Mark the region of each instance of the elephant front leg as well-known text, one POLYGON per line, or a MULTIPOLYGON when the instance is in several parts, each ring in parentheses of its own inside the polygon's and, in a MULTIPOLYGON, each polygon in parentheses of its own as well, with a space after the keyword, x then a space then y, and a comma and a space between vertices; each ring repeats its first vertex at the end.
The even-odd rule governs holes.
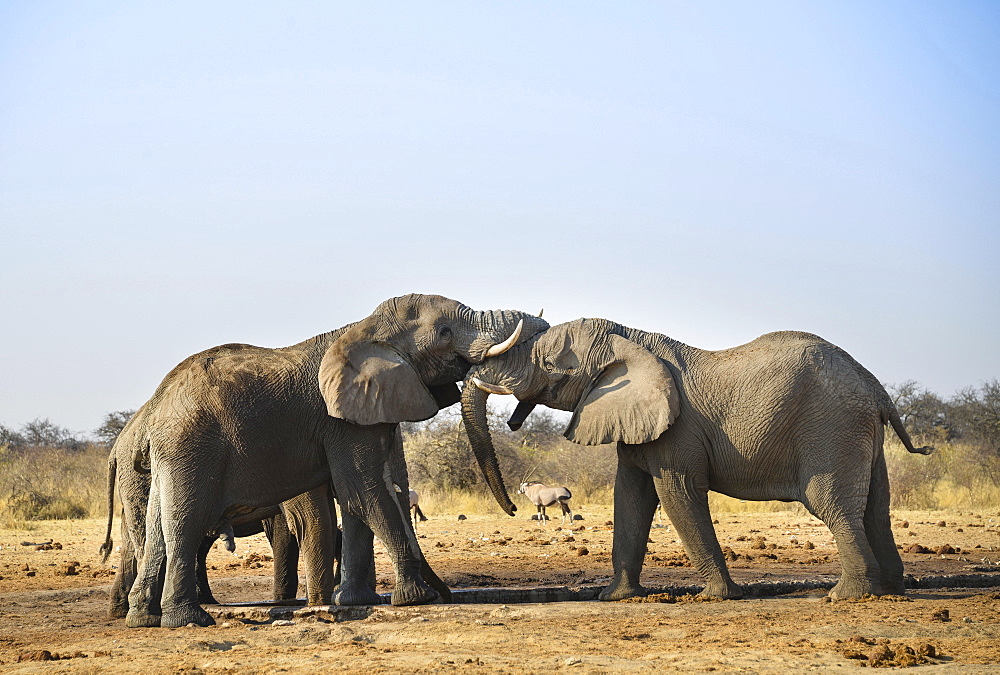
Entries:
POLYGON ((426 604, 439 599, 441 595, 424 581, 422 573, 423 558, 418 551, 414 551, 408 536, 408 524, 395 496, 389 489, 383 489, 378 492, 379 507, 369 520, 370 527, 383 543, 389 553, 395 571, 396 581, 390 602, 396 606, 426 604))
POLYGON ((651 476, 643 470, 626 464, 619 458, 614 494, 614 520, 615 526, 612 552, 613 580, 599 595, 599 600, 620 600, 628 598, 645 596, 647 591, 639 581, 657 498, 651 476))
POLYGON ((732 580, 713 525, 708 505, 707 491, 698 489, 690 476, 671 471, 665 471, 662 477, 657 479, 657 488, 663 508, 681 539, 691 564, 701 575, 707 584, 699 595, 706 598, 738 599, 743 597, 742 589, 732 580))
MULTIPOLYGON (((406 510, 402 508, 394 489, 390 461, 390 456, 397 426, 387 424, 364 426, 346 424, 349 432, 328 444, 328 459, 335 490, 345 514, 351 514, 360 518, 385 545, 395 570, 396 582, 392 597, 392 605, 410 605, 430 603, 440 598, 440 594, 425 583, 421 574, 422 556, 411 537, 406 510)), ((352 555, 345 525, 344 558, 352 555)))

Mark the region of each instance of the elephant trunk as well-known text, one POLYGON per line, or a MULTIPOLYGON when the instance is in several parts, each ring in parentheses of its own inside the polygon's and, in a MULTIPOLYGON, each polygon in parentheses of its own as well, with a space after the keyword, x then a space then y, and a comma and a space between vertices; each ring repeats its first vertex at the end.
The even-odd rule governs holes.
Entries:
POLYGON ((507 492, 489 429, 486 406, 489 394, 473 384, 467 382, 462 391, 462 416, 473 451, 488 484, 501 508, 509 515, 513 516, 516 509, 507 492))

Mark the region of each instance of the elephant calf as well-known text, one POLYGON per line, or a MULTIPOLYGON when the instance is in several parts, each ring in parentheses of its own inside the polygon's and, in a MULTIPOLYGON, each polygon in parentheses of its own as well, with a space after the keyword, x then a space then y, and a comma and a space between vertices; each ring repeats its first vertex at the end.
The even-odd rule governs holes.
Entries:
POLYGON ((902 564, 890 530, 888 478, 883 448, 884 426, 890 424, 909 452, 930 452, 914 447, 888 394, 875 377, 843 350, 815 335, 798 332, 772 332, 740 347, 706 352, 659 334, 645 332, 600 319, 582 319, 553 327, 471 369, 463 395, 463 417, 473 446, 481 454, 494 453, 486 419, 487 394, 514 394, 520 401, 510 422, 517 426, 537 403, 574 413, 564 435, 582 444, 617 443, 618 461, 614 499, 613 580, 599 597, 614 600, 645 594, 639 579, 653 514, 659 500, 681 538, 691 563, 705 579, 704 597, 739 598, 743 593, 731 578, 709 514, 707 494, 710 489, 743 500, 799 501, 830 528, 837 541, 843 576, 829 594, 834 598, 856 598, 868 594, 901 594, 904 589, 902 564))

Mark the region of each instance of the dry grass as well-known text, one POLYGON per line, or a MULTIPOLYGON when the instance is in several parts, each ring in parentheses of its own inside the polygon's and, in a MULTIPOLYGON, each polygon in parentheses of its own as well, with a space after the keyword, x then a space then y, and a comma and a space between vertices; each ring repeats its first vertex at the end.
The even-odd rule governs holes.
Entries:
POLYGON ((909 454, 893 436, 886 441, 886 458, 889 471, 893 508, 930 510, 943 509, 990 509, 1000 507, 1000 456, 995 452, 987 452, 980 446, 968 443, 941 441, 934 444, 936 450, 929 456, 909 454))
MULTIPOLYGON (((104 517, 106 509, 107 449, 95 443, 79 450, 59 449, 36 449, 18 452, 0 446, 0 527, 30 527, 34 521, 46 519, 72 519, 104 517)), ((891 434, 886 442, 886 455, 890 476, 893 509, 951 510, 1000 509, 1000 456, 975 445, 958 442, 938 442, 932 456, 910 455, 891 434)), ((613 500, 613 455, 596 455, 581 463, 578 453, 552 452, 544 457, 545 474, 577 479, 566 483, 573 492, 572 507, 576 510, 586 506, 612 507, 613 500)), ((444 490, 418 480, 414 486, 420 493, 422 507, 429 512, 474 515, 497 514, 500 508, 483 483, 471 488, 444 490)), ((782 512, 804 513, 801 505, 794 503, 745 501, 710 492, 709 501, 713 513, 782 512)), ((514 494, 516 486, 511 484, 511 497, 524 514, 531 507, 524 498, 514 494)), ((529 466, 538 466, 537 459, 529 466)))
POLYGON ((0 448, 0 525, 7 528, 23 526, 30 521, 90 518, 103 516, 106 512, 107 476, 107 449, 98 445, 89 445, 79 450, 56 449, 48 448, 19 452, 0 448))

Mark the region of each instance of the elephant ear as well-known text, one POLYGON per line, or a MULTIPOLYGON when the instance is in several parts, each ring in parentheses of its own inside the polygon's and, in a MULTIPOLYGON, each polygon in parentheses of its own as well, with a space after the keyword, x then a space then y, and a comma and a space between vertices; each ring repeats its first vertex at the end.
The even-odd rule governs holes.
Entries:
POLYGON ((324 355, 319 368, 319 385, 329 415, 362 425, 425 420, 435 415, 439 408, 435 399, 411 365, 390 344, 357 337, 350 331, 335 341, 324 355))
POLYGON ((646 349, 620 336, 609 335, 612 356, 577 405, 565 434, 568 439, 581 444, 596 445, 620 441, 629 444, 640 444, 655 440, 673 423, 679 412, 679 398, 674 380, 665 363, 646 349))

